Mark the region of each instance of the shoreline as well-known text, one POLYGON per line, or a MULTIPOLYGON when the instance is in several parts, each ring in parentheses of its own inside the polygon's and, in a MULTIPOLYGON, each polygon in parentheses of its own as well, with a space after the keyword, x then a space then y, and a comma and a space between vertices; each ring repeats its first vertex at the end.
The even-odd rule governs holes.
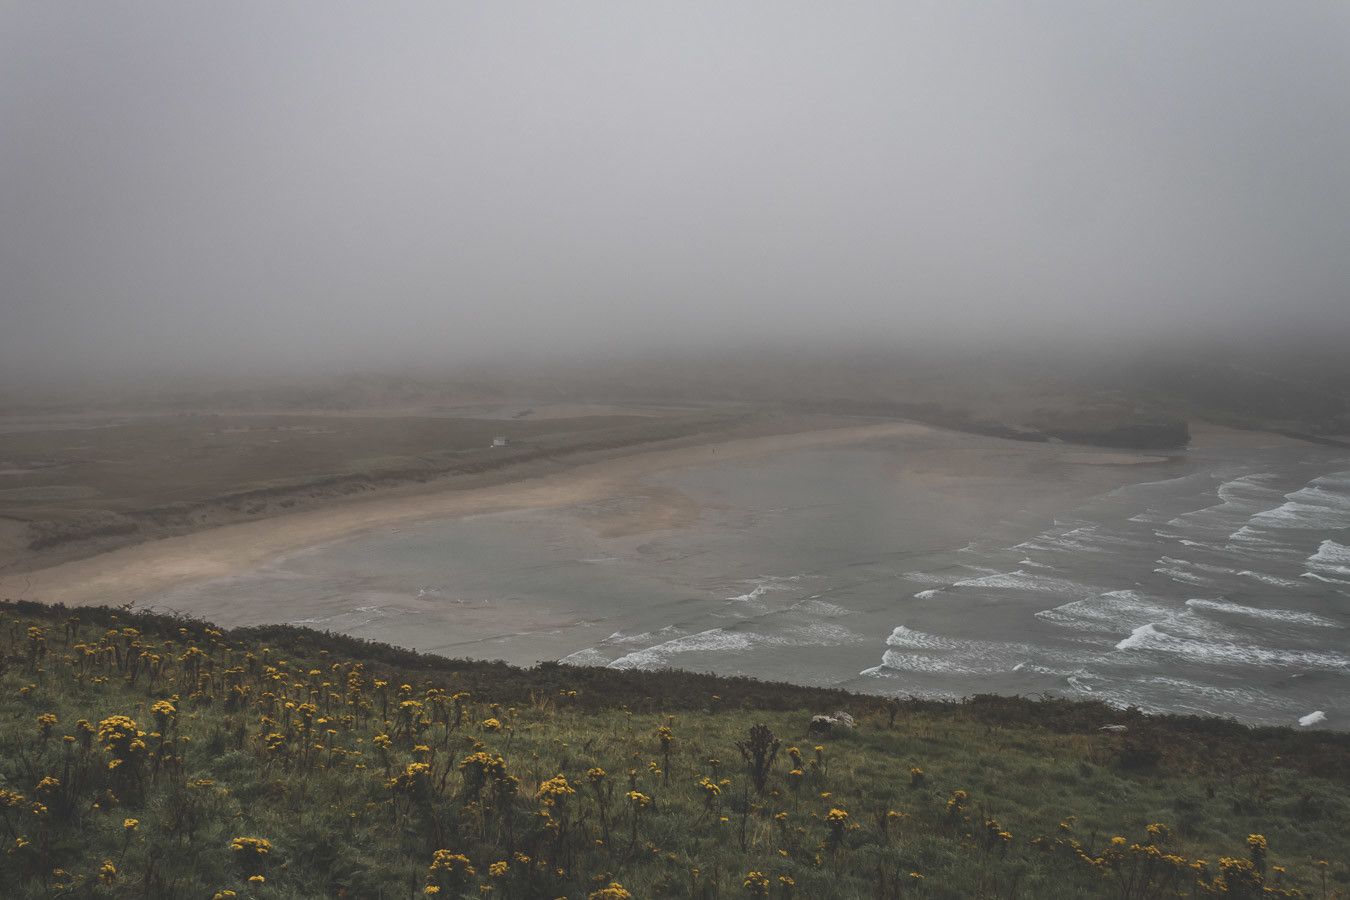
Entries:
MULTIPOLYGON (((856 443, 873 438, 952 432, 945 428, 909 421, 866 421, 804 417, 787 421, 759 422, 728 431, 695 433, 657 443, 586 452, 477 474, 392 488, 377 495, 340 499, 264 518, 215 524, 193 531, 121 545, 72 558, 57 557, 47 565, 0 573, 0 599, 34 599, 78 605, 135 603, 170 589, 229 576, 294 551, 341 540, 393 524, 521 510, 554 508, 595 499, 653 473, 718 460, 746 458, 788 450, 856 443)), ((1041 444, 1059 450, 1075 465, 1134 468, 1165 463, 1177 457, 1068 444, 1041 444)), ((1203 423, 1194 429, 1192 448, 1199 448, 1216 439, 1260 446, 1294 441, 1275 432, 1257 432, 1203 423)))
MULTIPOLYGON (((654 473, 700 464, 711 459, 726 460, 910 434, 964 433, 911 421, 864 422, 803 417, 788 421, 762 422, 723 432, 696 433, 652 444, 585 452, 480 474, 392 488, 378 495, 338 499, 265 518, 226 522, 185 533, 126 544, 32 568, 0 573, 0 599, 38 599, 81 606, 100 603, 131 604, 174 588, 237 574, 291 552, 337 541, 389 525, 517 510, 538 510, 590 501, 654 473)), ((1129 467, 1156 466, 1177 458, 1152 452, 1086 447, 1073 444, 1040 444, 1043 449, 1063 452, 1065 460, 1077 466, 1129 467)), ((1193 433, 1192 449, 1214 441, 1264 445, 1296 443, 1283 435, 1200 423, 1193 433)))
MULTIPOLYGON (((840 423, 839 417, 778 416, 742 413, 738 415, 708 414, 684 421, 669 420, 636 429, 606 427, 525 435, 518 445, 493 454, 463 454, 463 436, 453 428, 444 436, 458 445, 436 463, 421 451, 435 453, 438 446, 414 435, 411 455, 404 454, 401 465, 377 461, 373 466, 362 457, 363 447, 347 447, 317 471, 261 467, 239 478, 206 479, 205 492, 197 483, 183 492, 183 475, 199 480, 180 465, 168 477, 179 484, 160 495, 143 484, 109 504, 95 504, 87 512, 88 522, 0 515, 0 573, 14 576, 136 545, 225 526, 343 505, 357 500, 406 496, 448 488, 481 487, 558 472, 589 462, 724 439, 810 430, 840 423), (41 526, 46 533, 36 535, 32 529, 41 526)), ((327 415, 333 423, 386 418, 405 427, 428 421, 446 421, 478 426, 485 446, 492 424, 453 416, 405 416, 405 411, 327 415)), ((99 496, 105 489, 94 472, 91 484, 77 484, 75 489, 99 496)), ((228 412, 209 410, 192 414, 189 419, 208 420, 228 412)), ((364 451, 384 453, 387 437, 364 451)), ((59 491, 71 489, 60 482, 36 488, 59 491)), ((307 416, 307 410, 293 413, 269 412, 265 416, 307 416)), ((392 442, 407 441, 408 433, 395 431, 392 442)), ((171 420, 178 416, 159 414, 147 417, 171 420)), ((569 423, 569 416, 543 418, 569 423)), ((309 446, 308 451, 326 452, 323 447, 309 446)), ((132 470, 131 479, 146 475, 132 470)))
MULTIPOLYGON (((1073 671, 1103 697, 1150 708, 1284 724, 1288 703, 1344 721, 1345 709, 1322 679, 1253 686, 1239 696, 1223 690, 1231 661, 1297 666, 1311 647, 1307 671, 1316 677, 1339 652, 1321 631, 1306 636, 1231 617, 1288 608, 1350 623, 1326 606, 1326 591, 1302 590, 1297 598, 1247 583, 1234 560, 1207 580, 1221 596, 1258 591, 1256 599, 1191 610, 1193 590, 1160 564, 1203 567, 1217 561, 1172 551, 1181 536, 1156 537, 1152 521, 1210 505, 1234 472, 1281 472, 1283 491, 1327 470, 1328 452, 1306 453, 1281 436, 1203 428, 1194 454, 1158 455, 980 438, 916 423, 835 423, 794 433, 716 438, 600 459, 493 486, 427 486, 417 495, 374 497, 148 543, 0 581, 0 598, 171 613, 228 627, 305 626, 425 652, 525 666, 561 661, 618 668, 679 668, 877 693, 957 697, 979 692, 993 672, 1011 692, 1074 695, 1086 689, 1063 675, 1073 671), (1140 646, 1122 658, 1110 646, 1170 610, 1200 617, 1241 645, 1217 658, 1198 643, 1181 659, 1172 646, 1140 646), (1101 653, 1073 643, 1084 622, 1090 635, 1104 634, 1101 653), (1137 679, 1141 663, 1176 682, 1137 679), (1196 475, 1172 501, 1169 482, 1196 475), (1115 601, 1125 587, 1144 599, 1115 601)), ((1278 501, 1278 491, 1250 496, 1244 516, 1278 501)), ((1297 572, 1257 565, 1277 585, 1297 572)))
POLYGON ((908 422, 820 427, 818 420, 805 429, 747 436, 691 435, 695 443, 614 453, 558 471, 541 473, 503 472, 488 484, 445 483, 413 492, 358 498, 258 520, 225 524, 183 534, 141 542, 23 572, 0 575, 0 599, 30 599, 74 605, 127 604, 172 588, 227 576, 291 552, 352 537, 380 527, 440 518, 455 518, 516 510, 553 508, 587 501, 651 473, 694 465, 711 459, 741 459, 783 451, 861 442, 874 438, 931 433, 939 428, 908 422))

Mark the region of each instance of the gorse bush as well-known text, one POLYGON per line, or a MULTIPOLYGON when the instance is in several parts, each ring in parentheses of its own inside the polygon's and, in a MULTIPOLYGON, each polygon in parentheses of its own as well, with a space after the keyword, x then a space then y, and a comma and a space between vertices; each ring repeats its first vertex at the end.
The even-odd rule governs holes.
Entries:
POLYGON ((689 675, 669 673, 674 701, 632 692, 661 682, 559 667, 530 672, 381 651, 362 656, 361 645, 289 629, 272 642, 249 630, 229 634, 205 624, 103 609, 69 611, 11 603, 0 607, 0 816, 6 845, 0 856, 0 893, 7 897, 560 897, 612 899, 660 897, 1010 897, 1345 896, 1350 752, 1342 738, 1202 727, 1193 720, 1147 722, 1122 738, 1065 726, 1077 714, 1065 706, 898 703, 851 697, 858 728, 801 746, 813 709, 755 709, 756 685, 730 680, 692 705, 689 675), (608 704, 587 694, 610 675, 614 680, 608 704), (1279 757, 1245 753, 1264 740, 1282 747, 1279 757), (1139 745, 1157 752, 1146 772, 1134 764, 1139 745), (1193 750, 1199 734, 1217 748, 1210 761, 1193 750), (499 673, 497 694, 485 693, 483 671, 499 673), (1013 712, 1051 710, 1048 722, 1013 712), (1226 741, 1248 762, 1235 768, 1226 741))

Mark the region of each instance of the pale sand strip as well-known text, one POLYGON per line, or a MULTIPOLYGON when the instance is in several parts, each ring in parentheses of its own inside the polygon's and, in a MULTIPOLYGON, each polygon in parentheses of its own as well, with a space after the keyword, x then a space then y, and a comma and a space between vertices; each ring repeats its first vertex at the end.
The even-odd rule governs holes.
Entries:
POLYGON ((636 454, 582 465, 562 473, 477 488, 440 488, 419 495, 362 499, 253 522, 235 524, 141 544, 31 572, 0 577, 0 598, 35 599, 76 605, 132 603, 178 586, 241 573, 290 551, 338 540, 373 528, 428 519, 564 506, 609 496, 636 479, 660 471, 721 460, 749 458, 782 451, 852 443, 877 438, 924 434, 933 430, 913 423, 888 423, 755 437, 636 454))

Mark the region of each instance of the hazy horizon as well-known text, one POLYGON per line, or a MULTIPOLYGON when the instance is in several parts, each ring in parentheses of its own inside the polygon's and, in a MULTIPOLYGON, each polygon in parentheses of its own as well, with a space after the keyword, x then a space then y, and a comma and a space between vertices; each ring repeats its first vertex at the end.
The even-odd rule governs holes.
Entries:
POLYGON ((619 4, 367 8, 329 5, 87 4, 9 3, 0 14, 0 374, 13 381, 184 372, 235 374, 615 359, 731 350, 986 344, 1027 352, 1058 341, 1145 347, 1166 342, 1284 346, 1307 334, 1329 348, 1350 335, 1350 7, 1329 3, 1067 4, 685 4, 667 10, 619 4))

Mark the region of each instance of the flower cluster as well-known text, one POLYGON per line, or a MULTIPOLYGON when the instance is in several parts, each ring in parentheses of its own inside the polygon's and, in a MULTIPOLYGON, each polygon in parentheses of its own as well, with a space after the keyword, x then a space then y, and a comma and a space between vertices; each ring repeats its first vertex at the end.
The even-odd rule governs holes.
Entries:
POLYGON ((540 784, 535 797, 545 806, 554 806, 564 801, 569 797, 575 794, 575 790, 571 786, 563 774, 559 774, 540 784))

